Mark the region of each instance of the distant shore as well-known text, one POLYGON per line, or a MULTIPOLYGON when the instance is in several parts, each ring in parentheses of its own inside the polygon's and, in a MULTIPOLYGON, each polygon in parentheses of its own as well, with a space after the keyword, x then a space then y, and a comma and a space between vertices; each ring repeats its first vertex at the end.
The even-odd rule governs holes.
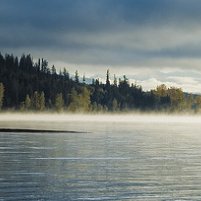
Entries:
POLYGON ((81 133, 77 131, 59 130, 54 130, 38 129, 32 129, 26 128, 28 129, 22 128, 24 129, 16 128, 0 128, 0 132, 4 132, 8 133, 11 132, 19 133, 23 132, 24 134, 24 132, 35 133, 81 133))

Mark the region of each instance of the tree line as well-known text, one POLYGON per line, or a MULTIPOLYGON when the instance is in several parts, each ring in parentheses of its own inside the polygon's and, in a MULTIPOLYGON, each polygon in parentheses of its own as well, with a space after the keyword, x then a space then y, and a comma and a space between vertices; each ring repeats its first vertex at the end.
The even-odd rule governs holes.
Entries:
POLYGON ((65 67, 57 73, 55 66, 48 67, 48 61, 44 59, 40 59, 36 62, 34 62, 30 54, 21 56, 20 58, 16 57, 11 54, 6 54, 3 56, 0 52, 0 109, 5 110, 40 111, 49 110, 79 112, 100 112, 113 111, 113 112, 134 110, 147 111, 199 111, 201 107, 201 96, 184 93, 181 88, 169 87, 163 84, 154 89, 147 92, 142 90, 142 87, 136 84, 130 84, 126 75, 119 79, 114 75, 112 83, 111 81, 109 69, 106 73, 106 79, 104 83, 100 82, 99 79, 93 79, 92 82, 87 84, 84 76, 80 79, 78 71, 75 72, 74 76, 71 76, 65 67))

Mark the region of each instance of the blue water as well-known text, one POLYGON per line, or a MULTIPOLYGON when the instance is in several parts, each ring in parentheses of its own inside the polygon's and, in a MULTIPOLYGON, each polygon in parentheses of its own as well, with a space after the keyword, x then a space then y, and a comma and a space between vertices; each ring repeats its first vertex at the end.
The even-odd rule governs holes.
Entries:
MULTIPOLYGON (((175 200, 201 200, 201 125, 197 124, 156 124, 108 123, 86 123, 82 123, 60 124, 61 128, 89 131, 88 133, 0 133, 0 201, 9 201, 14 200, 19 201, 46 200, 50 201, 73 200, 138 200, 142 201, 175 200)), ((46 123, 46 127, 52 127, 46 123)))

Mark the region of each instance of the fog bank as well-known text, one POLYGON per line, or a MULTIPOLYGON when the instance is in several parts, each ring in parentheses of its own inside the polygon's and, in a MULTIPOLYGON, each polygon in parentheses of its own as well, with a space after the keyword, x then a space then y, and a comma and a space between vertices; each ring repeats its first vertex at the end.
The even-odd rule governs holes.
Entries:
POLYGON ((125 123, 201 123, 201 115, 175 115, 153 114, 98 114, 94 115, 88 114, 41 114, 9 113, 3 113, 1 114, 0 115, 0 122, 8 122, 12 121, 19 122, 97 122, 110 123, 114 122, 125 123))

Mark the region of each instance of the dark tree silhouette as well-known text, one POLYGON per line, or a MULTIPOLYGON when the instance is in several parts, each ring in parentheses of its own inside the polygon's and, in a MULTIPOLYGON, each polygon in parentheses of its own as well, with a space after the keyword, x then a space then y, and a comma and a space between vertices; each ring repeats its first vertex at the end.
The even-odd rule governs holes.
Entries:
POLYGON ((136 109, 141 110, 177 110, 194 109, 198 112, 201 107, 201 97, 197 95, 193 95, 185 93, 179 88, 171 87, 169 88, 164 85, 159 86, 154 90, 146 92, 142 90, 142 87, 135 84, 130 84, 128 79, 125 74, 123 78, 119 78, 119 82, 117 82, 117 78, 114 74, 114 79, 111 85, 110 76, 109 68, 106 72, 106 80, 105 84, 101 83, 98 79, 92 79, 92 83, 88 85, 84 74, 82 82, 79 82, 79 77, 77 69, 73 78, 72 78, 65 67, 58 75, 54 64, 50 69, 48 66, 48 61, 43 58, 34 63, 30 54, 27 55, 23 54, 20 58, 7 54, 4 57, 0 52, 0 108, 5 109, 13 109, 36 110, 41 111, 45 109, 50 109, 60 111, 64 109, 74 111, 78 110, 83 111, 111 111, 132 110, 136 109))

